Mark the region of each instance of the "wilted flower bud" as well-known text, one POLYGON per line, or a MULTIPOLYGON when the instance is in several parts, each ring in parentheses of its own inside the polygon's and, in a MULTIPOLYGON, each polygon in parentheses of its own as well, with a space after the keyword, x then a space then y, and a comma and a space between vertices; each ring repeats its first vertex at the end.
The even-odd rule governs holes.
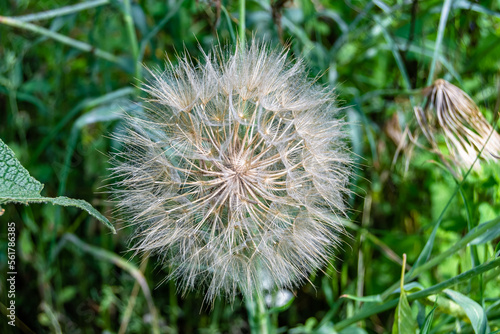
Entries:
MULTIPOLYGON (((422 91, 427 98, 424 108, 415 107, 414 111, 421 130, 433 148, 435 152, 439 153, 437 135, 443 134, 453 163, 462 168, 469 169, 475 161, 478 154, 484 149, 482 158, 487 161, 496 161, 500 156, 500 136, 487 121, 475 103, 467 94, 457 87, 442 79, 438 79, 431 86, 422 91)), ((474 169, 479 168, 479 164, 475 164, 474 169)))
POLYGON ((169 278, 176 278, 183 291, 208 286, 206 297, 210 301, 221 293, 232 299, 239 290, 246 295, 258 288, 263 277, 271 281, 273 286, 291 288, 308 279, 310 273, 326 264, 339 242, 338 235, 343 232, 340 216, 345 215, 344 197, 348 191, 351 158, 345 142, 344 122, 337 118, 338 111, 331 91, 308 79, 301 61, 292 63, 287 60, 287 51, 270 50, 266 45, 252 41, 250 45, 236 48, 234 52, 213 51, 195 66, 188 57, 179 59, 179 65, 168 64, 165 72, 152 72, 153 79, 143 88, 151 97, 145 102, 143 113, 127 116, 126 132, 115 136, 124 146, 113 158, 113 173, 118 179, 114 187, 115 198, 128 223, 136 226, 135 251, 159 254, 173 270, 169 278))

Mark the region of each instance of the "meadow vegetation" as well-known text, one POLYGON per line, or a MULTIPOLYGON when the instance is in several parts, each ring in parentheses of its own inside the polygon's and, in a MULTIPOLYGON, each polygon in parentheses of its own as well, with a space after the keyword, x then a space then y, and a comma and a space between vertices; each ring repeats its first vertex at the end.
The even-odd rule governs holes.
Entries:
MULTIPOLYGON (((82 333, 239 333, 258 332, 249 306, 237 296, 233 303, 220 296, 207 308, 203 291, 191 291, 181 298, 174 281, 165 281, 171 270, 158 256, 133 256, 129 241, 134 229, 124 220, 118 220, 106 189, 110 175, 109 153, 121 147, 115 136, 123 126, 124 111, 141 107, 141 82, 151 77, 142 64, 150 68, 163 67, 166 59, 175 65, 185 51, 198 60, 216 44, 234 45, 240 35, 265 41, 271 46, 290 45, 290 55, 304 59, 310 79, 334 88, 347 124, 346 132, 356 165, 351 181, 348 216, 343 221, 347 234, 327 266, 311 275, 302 287, 267 294, 265 311, 270 333, 500 333, 500 152, 481 148, 467 153, 474 158, 464 165, 451 145, 434 109, 428 108, 429 88, 438 78, 446 80, 470 96, 491 127, 482 139, 495 138, 500 106, 500 2, 493 0, 341 0, 246 0, 243 8, 238 1, 214 0, 91 0, 79 2, 72 0, 0 0, 0 137, 34 178, 44 184, 41 194, 47 197, 65 196, 86 201, 105 217, 75 208, 46 204, 14 205, 0 196, 2 207, 0 238, 0 309, 6 313, 7 222, 15 222, 17 255, 16 310, 25 332, 82 333), (426 111, 429 128, 436 129, 432 143, 419 125, 418 110, 426 111), (100 220, 109 220, 117 229, 116 235, 100 220)), ((2 319, 0 332, 16 332, 2 319)), ((473 126, 456 137, 467 141, 473 126)))

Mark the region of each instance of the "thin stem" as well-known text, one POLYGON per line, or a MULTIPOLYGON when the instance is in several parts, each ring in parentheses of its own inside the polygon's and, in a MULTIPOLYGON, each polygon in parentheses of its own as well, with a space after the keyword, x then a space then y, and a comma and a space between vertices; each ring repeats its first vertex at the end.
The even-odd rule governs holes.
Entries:
POLYGON ((139 57, 138 61, 142 61, 148 43, 169 21, 178 11, 185 0, 181 0, 176 2, 176 3, 169 11, 165 16, 147 35, 141 39, 140 46, 139 57))
POLYGON ((245 31, 246 27, 245 18, 245 4, 246 0, 239 0, 239 40, 242 47, 245 43, 245 31))
POLYGON ((132 56, 135 63, 135 75, 137 81, 141 81, 141 66, 139 62, 139 50, 138 43, 133 20, 131 12, 131 5, 130 0, 123 0, 124 6, 124 19, 126 26, 129 40, 131 47, 132 56))
POLYGON ((177 324, 178 320, 179 310, 177 298, 177 292, 175 284, 175 282, 172 278, 168 283, 169 287, 169 318, 170 324, 169 322, 170 329, 171 327, 174 332, 178 332, 177 324))
POLYGON ((59 8, 42 12, 20 16, 14 17, 13 18, 19 21, 26 22, 38 21, 50 19, 56 17, 62 16, 79 12, 88 9, 108 4, 111 0, 94 0, 80 3, 59 8))
POLYGON ((43 311, 48 318, 52 327, 52 332, 58 334, 62 334, 61 326, 58 322, 57 317, 53 310, 52 309, 46 302, 42 302, 40 306, 43 311))
MULTIPOLYGON (((125 334, 132 315, 133 310, 135 306, 138 293, 139 293, 140 285, 138 281, 135 281, 130 297, 128 301, 127 306, 123 315, 118 334, 125 334)), ((144 273, 147 267, 148 260, 148 256, 144 256, 139 269, 141 273, 144 273)))
POLYGON ((406 258, 406 254, 403 254, 403 259, 401 275, 400 284, 400 289, 402 293, 404 290, 404 284, 405 274, 406 258))
POLYGON ((107 261, 128 272, 139 284, 144 294, 150 312, 152 317, 152 332, 155 334, 160 334, 157 309, 156 310, 149 286, 142 272, 130 262, 111 252, 85 243, 73 234, 65 234, 60 242, 65 242, 69 241, 81 250, 90 254, 102 260, 107 261))
POLYGON ((439 24, 437 37, 435 46, 430 70, 427 81, 427 86, 430 86, 432 84, 438 56, 441 46, 448 16, 453 0, 445 0, 442 10, 439 24))
POLYGON ((385 39, 392 53, 394 58, 403 78, 404 85, 406 90, 412 90, 411 82, 403 60, 400 54, 397 46, 392 37, 383 24, 377 15, 373 15, 373 18, 378 25, 382 31, 385 39))
POLYGON ((38 26, 30 23, 21 21, 17 19, 9 17, 0 16, 0 24, 4 24, 10 26, 27 30, 53 39, 62 43, 73 47, 82 51, 89 52, 100 58, 104 59, 117 64, 124 66, 123 62, 119 58, 114 55, 110 53, 97 48, 91 45, 71 38, 66 36, 38 26))
POLYGON ((235 32, 234 31, 232 22, 229 14, 225 6, 223 5, 221 5, 222 12, 224 13, 228 27, 232 42, 236 42, 235 32))

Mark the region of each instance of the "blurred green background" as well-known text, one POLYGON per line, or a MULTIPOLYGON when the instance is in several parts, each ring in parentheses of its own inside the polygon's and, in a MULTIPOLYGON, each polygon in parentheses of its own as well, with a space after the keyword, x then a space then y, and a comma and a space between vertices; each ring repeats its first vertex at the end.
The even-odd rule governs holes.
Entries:
MULTIPOLYGON (((498 264, 480 274, 480 266, 494 259, 500 233, 498 224, 480 235, 483 239, 469 245, 464 238, 475 226, 500 216, 500 164, 480 162, 482 168, 469 174, 457 191, 457 181, 426 148, 408 145, 396 150, 406 127, 413 133, 418 129, 411 106, 424 102, 419 92, 436 78, 445 78, 469 94, 492 124, 499 104, 500 1, 316 0, 246 0, 246 36, 269 41, 270 45, 289 44, 293 56, 305 58, 311 76, 335 88, 349 124, 352 149, 359 165, 351 187, 357 195, 349 199, 351 223, 345 227, 350 234, 329 267, 310 278, 312 282, 293 292, 294 298, 286 305, 271 304, 271 320, 279 333, 392 333, 394 319, 408 322, 408 333, 481 333, 481 321, 487 321, 491 333, 500 330, 500 272, 498 264), (394 310, 400 293, 390 294, 400 283, 403 254, 407 254, 407 268, 423 268, 408 292, 431 291, 429 295, 410 302, 411 307, 403 316, 394 310), (447 286, 467 298, 458 302, 437 285, 455 277, 460 284, 447 286), (431 247, 430 259, 438 259, 437 263, 415 262, 426 245, 431 247), (471 319, 470 310, 478 311, 479 320, 471 319), (434 226, 439 221, 435 239, 430 238, 434 226), (460 279, 465 272, 472 273, 469 279, 460 279), (456 244, 458 249, 443 253, 456 244)), ((141 262, 140 257, 129 260, 128 241, 132 231, 114 220, 105 187, 109 170, 107 154, 118 145, 109 138, 120 125, 120 113, 140 99, 139 81, 148 77, 141 65, 163 66, 166 57, 176 64, 176 54, 188 51, 195 59, 217 42, 234 45, 238 30, 239 10, 237 1, 107 0, 76 1, 72 0, 0 0, 0 136, 32 176, 45 184, 42 195, 85 199, 120 229, 115 235, 94 218, 79 209, 37 204, 28 206, 8 204, 0 220, 0 301, 6 306, 7 221, 17 223, 17 315, 33 332, 101 333, 249 333, 249 326, 244 303, 217 300, 212 311, 202 304, 203 293, 191 293, 183 298, 176 294, 174 282, 162 282, 169 271, 155 257, 141 262), (151 291, 144 290, 139 283, 146 283, 151 291), (25 16, 48 11, 49 15, 25 16), (85 3, 87 8, 74 7, 85 3)), ((15 332, 3 319, 0 326, 1 333, 15 332)))

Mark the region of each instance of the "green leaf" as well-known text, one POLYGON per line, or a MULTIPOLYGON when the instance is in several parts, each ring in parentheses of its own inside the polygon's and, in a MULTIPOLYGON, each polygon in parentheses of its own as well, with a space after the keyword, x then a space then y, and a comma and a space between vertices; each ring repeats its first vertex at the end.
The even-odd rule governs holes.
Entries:
MULTIPOLYGON (((404 285, 403 289, 407 292, 413 292, 417 291, 424 290, 424 287, 418 282, 412 282, 404 285)), ((400 293, 401 289, 402 288, 399 288, 395 290, 394 293, 400 293)))
POLYGON ((359 297, 357 296, 346 294, 343 295, 339 297, 341 298, 345 298, 357 301, 368 302, 377 302, 379 303, 383 301, 380 295, 375 295, 359 297))
MULTIPOLYGON (((27 198, 41 198, 40 192, 43 188, 43 185, 35 179, 29 175, 29 171, 25 170, 15 157, 13 152, 0 138, 0 205, 7 202, 4 198, 18 199, 27 198)), ((23 202, 21 199, 19 202, 23 202)))
MULTIPOLYGON (((500 224, 497 224, 486 230, 479 236, 473 240, 468 244, 472 245, 478 245, 483 244, 495 239, 500 236, 500 224)), ((472 234, 484 224, 489 223, 487 222, 484 223, 479 225, 469 232, 469 234, 472 234)))
POLYGON ((443 291, 453 300, 462 307, 467 315, 476 334, 482 334, 491 333, 487 322, 487 318, 486 313, 482 307, 477 303, 468 297, 460 293, 449 289, 443 291))
POLYGON ((410 334, 415 333, 415 331, 418 326, 416 320, 413 316, 411 308, 408 301, 406 292, 404 288, 404 281, 406 262, 406 254, 403 254, 403 262, 401 275, 400 288, 401 292, 399 301, 396 310, 394 322, 392 332, 394 334, 410 334))
POLYGON ((434 313, 437 307, 437 297, 433 308, 426 316, 422 327, 421 334, 426 334, 430 333, 432 323, 434 315, 434 313))
POLYGON ((395 318, 392 331, 393 334, 407 334, 405 333, 411 334, 415 333, 415 329, 417 328, 417 324, 415 319, 413 317, 412 311, 408 301, 406 291, 402 290, 397 308, 396 309, 395 318))
POLYGON ((28 172, 15 157, 14 153, 0 138, 0 204, 5 204, 10 202, 23 204, 34 203, 45 203, 49 202, 56 205, 69 206, 74 206, 84 210, 102 222, 115 233, 115 229, 108 219, 96 210, 87 202, 83 200, 73 199, 62 196, 55 198, 44 197, 40 194, 43 188, 42 184, 34 178, 28 172))

